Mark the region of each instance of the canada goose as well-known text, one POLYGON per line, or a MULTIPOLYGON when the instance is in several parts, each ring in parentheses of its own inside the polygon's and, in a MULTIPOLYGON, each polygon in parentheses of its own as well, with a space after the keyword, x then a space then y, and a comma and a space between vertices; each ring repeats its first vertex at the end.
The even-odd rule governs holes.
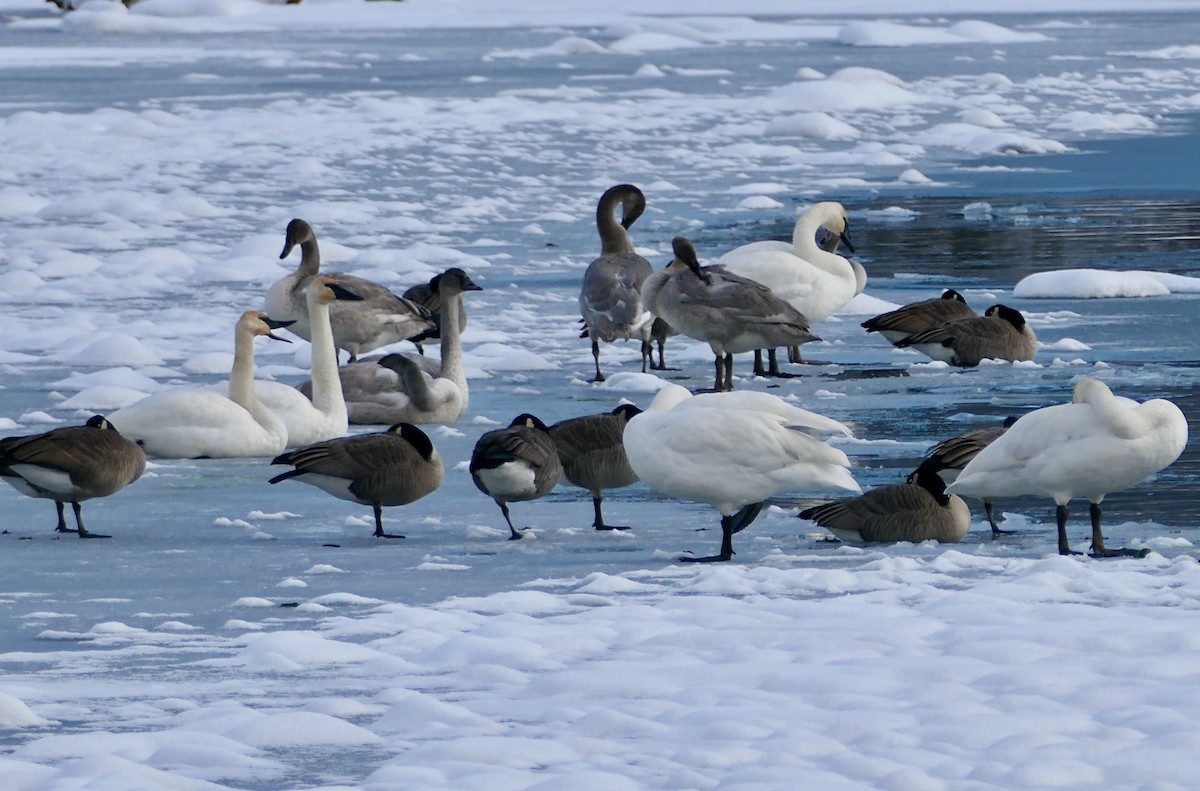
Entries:
MULTIPOLYGON (((362 360, 342 366, 339 372, 341 389, 345 397, 350 422, 357 424, 388 424, 402 422, 423 424, 454 422, 468 409, 469 391, 462 358, 461 331, 464 322, 455 318, 461 314, 464 292, 481 290, 461 268, 451 268, 441 275, 438 282, 444 328, 440 340, 440 361, 436 363, 428 358, 393 353, 376 360, 362 360)), ((301 384, 301 392, 306 392, 306 386, 301 384)))
MULTIPOLYGON (((362 298, 350 292, 330 277, 318 276, 309 280, 305 293, 311 332, 311 354, 312 384, 309 389, 311 396, 286 383, 256 379, 256 394, 261 403, 283 421, 287 429, 287 448, 294 448, 345 435, 348 429, 347 409, 338 373, 337 355, 329 317, 330 305, 337 300, 358 301, 362 298)), ((228 396, 228 382, 216 386, 219 392, 228 396)))
POLYGON ((109 415, 109 421, 126 436, 140 443, 147 455, 162 458, 207 458, 273 456, 285 448, 288 437, 285 423, 257 399, 254 377, 254 338, 260 336, 290 343, 271 331, 291 325, 290 321, 276 321, 260 311, 246 311, 235 325, 235 350, 226 395, 211 387, 180 387, 152 394, 109 415))
POLYGON ((627 230, 642 214, 646 207, 645 196, 639 188, 630 184, 619 184, 606 190, 597 203, 596 222, 601 242, 601 255, 590 263, 584 273, 579 299, 581 313, 591 345, 595 366, 594 382, 605 381, 599 362, 599 343, 635 338, 641 341, 642 373, 646 372, 650 356, 650 329, 654 318, 643 304, 641 292, 642 284, 652 271, 650 263, 636 252, 627 230), (619 205, 622 211, 621 221, 617 221, 614 213, 619 205))
POLYGON ((890 342, 894 344, 903 339, 957 320, 979 316, 971 309, 962 295, 954 289, 946 289, 940 297, 907 304, 899 308, 876 316, 861 323, 862 327, 869 333, 878 332, 890 342))
POLYGON ((936 360, 963 367, 977 366, 984 359, 1015 361, 1029 361, 1034 359, 1037 349, 1037 337, 1020 312, 1012 308, 998 304, 988 308, 982 316, 961 319, 896 340, 893 344, 900 348, 911 347, 936 360))
POLYGON ((768 498, 782 492, 812 489, 840 489, 861 492, 850 473, 847 455, 806 433, 789 428, 789 419, 780 415, 791 405, 768 409, 752 408, 752 402, 731 405, 739 394, 723 393, 694 397, 683 387, 670 383, 657 394, 647 409, 627 422, 623 440, 630 467, 650 488, 671 497, 710 504, 721 514, 722 542, 719 554, 702 558, 682 557, 682 561, 704 562, 727 561, 733 557, 732 536, 751 524, 768 498))
POLYGON ((413 424, 399 423, 382 432, 358 435, 319 442, 275 457, 271 463, 293 465, 293 469, 275 476, 268 481, 271 485, 291 478, 315 486, 340 499, 371 506, 374 513, 376 538, 405 538, 405 535, 385 533, 382 526, 382 507, 407 505, 431 493, 442 484, 444 472, 440 456, 427 435, 413 424))
POLYGON ((482 435, 475 445, 470 462, 469 470, 478 489, 492 498, 500 508, 510 529, 510 540, 522 539, 522 534, 513 527, 507 503, 532 500, 545 496, 557 485, 562 473, 558 452, 545 424, 535 416, 526 413, 516 417, 507 428, 491 431, 482 435))
POLYGON ((85 500, 112 495, 138 479, 145 471, 146 457, 138 444, 120 434, 103 416, 95 415, 84 426, 59 428, 41 434, 0 438, 0 477, 24 495, 55 500, 58 520, 56 532, 77 532, 81 538, 106 538, 110 536, 88 532, 83 523, 80 503, 85 500), (74 531, 67 528, 64 515, 64 502, 71 502, 77 527, 74 531))
MULTIPOLYGON (((1013 425, 1017 418, 1009 415, 1001 425, 978 429, 944 440, 931 448, 918 469, 925 470, 938 474, 945 481, 952 482, 956 479, 963 468, 984 448, 991 444, 1013 425)), ((994 536, 1014 532, 999 529, 994 517, 993 504, 990 498, 982 499, 988 521, 994 536)))
POLYGON ((692 242, 681 236, 672 241, 675 256, 668 266, 647 278, 643 290, 646 304, 680 333, 709 343, 715 358, 715 390, 732 390, 733 354, 762 348, 798 344, 818 339, 808 329, 808 320, 789 304, 776 296, 765 286, 716 266, 700 267, 692 242))
POLYGON ((610 412, 567 419, 550 426, 548 433, 556 446, 564 477, 572 484, 586 489, 591 493, 594 507, 594 529, 599 530, 628 530, 628 527, 605 524, 602 514, 602 496, 604 490, 626 487, 639 480, 630 466, 623 447, 623 431, 629 419, 640 413, 640 409, 631 404, 623 404, 610 412))
MULTIPOLYGON (((403 297, 421 306, 430 311, 434 327, 410 338, 421 355, 425 353, 421 342, 440 339, 443 319, 441 305, 440 281, 443 275, 453 272, 463 272, 458 268, 452 268, 431 278, 427 283, 419 284, 411 287, 404 292, 403 297)), ((464 305, 459 304, 458 330, 460 334, 467 329, 467 316, 464 305)))
POLYGON ((905 483, 879 487, 854 498, 838 500, 802 510, 798 517, 813 521, 833 534, 842 541, 851 543, 918 542, 932 539, 944 543, 957 543, 966 536, 970 523, 970 513, 962 497, 945 494, 945 483, 935 472, 920 468, 909 476, 905 483))
POLYGON ((1147 550, 1107 549, 1101 532, 1101 502, 1108 493, 1129 488, 1174 462, 1184 450, 1188 435, 1187 419, 1175 404, 1160 398, 1140 403, 1114 395, 1104 382, 1083 377, 1076 384, 1072 403, 1044 407, 1023 415, 1000 437, 976 455, 947 489, 953 493, 981 497, 1040 495, 1055 500, 1059 554, 1071 554, 1066 531, 1069 500, 1081 496, 1090 500, 1093 557, 1144 556, 1147 550))
POLYGON ((829 201, 815 204, 802 213, 794 225, 792 242, 763 241, 746 244, 725 253, 714 263, 738 275, 761 283, 805 316, 811 324, 822 321, 847 304, 865 285, 866 271, 840 255, 822 248, 817 241, 817 234, 823 228, 837 235, 838 240, 852 253, 856 251, 849 237, 847 212, 840 203, 829 201))
MULTIPOLYGON (((361 354, 383 346, 405 340, 433 328, 434 323, 428 310, 393 293, 385 287, 372 281, 344 273, 336 272, 327 274, 349 291, 363 298, 352 305, 331 305, 330 314, 333 334, 337 348, 348 350, 352 362, 361 354)), ((285 259, 298 244, 302 249, 301 261, 295 272, 281 279, 271 286, 266 297, 266 309, 269 314, 296 321, 290 330, 306 340, 311 340, 305 291, 308 281, 319 273, 320 255, 316 237, 310 225, 302 219, 294 219, 287 225, 285 243, 280 259, 285 259)))

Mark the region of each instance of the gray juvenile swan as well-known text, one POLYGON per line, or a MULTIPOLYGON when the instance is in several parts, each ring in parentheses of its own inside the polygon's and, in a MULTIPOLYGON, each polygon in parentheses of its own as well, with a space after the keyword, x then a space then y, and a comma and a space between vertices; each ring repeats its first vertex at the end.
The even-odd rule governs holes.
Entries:
POLYGON ((860 324, 868 333, 877 332, 894 344, 898 341, 957 320, 978 317, 975 311, 971 309, 962 295, 954 289, 946 289, 940 297, 907 304, 899 308, 873 317, 860 324))
MULTIPOLYGON (((440 281, 443 276, 452 272, 463 272, 458 268, 452 268, 431 278, 428 282, 412 286, 404 292, 403 297, 429 310, 435 327, 409 339, 416 347, 419 353, 423 355, 424 351, 422 344, 425 340, 440 340, 443 320, 441 301, 440 281)), ((460 334, 466 330, 468 320, 465 307, 460 304, 457 326, 460 334)))
POLYGON ((605 524, 602 513, 603 490, 626 487, 638 481, 638 476, 631 468, 624 450, 623 433, 628 420, 642 411, 633 404, 624 404, 610 412, 567 419, 550 426, 549 433, 557 449, 564 476, 571 484, 584 488, 591 493, 594 509, 594 530, 628 530, 628 527, 605 524))
MULTIPOLYGON (((408 339, 435 328, 429 310, 394 294, 389 289, 375 282, 341 272, 325 273, 347 290, 363 298, 354 304, 338 303, 331 306, 330 315, 336 347, 349 352, 351 362, 361 354, 383 346, 408 339)), ((301 261, 295 272, 282 278, 269 288, 266 298, 266 311, 277 318, 294 320, 295 324, 288 329, 306 340, 311 340, 305 292, 308 281, 320 272, 320 254, 316 237, 310 225, 302 219, 294 219, 287 225, 285 243, 279 259, 285 259, 297 245, 301 247, 301 261)))
POLYGON ((660 316, 682 334, 708 343, 714 354, 715 373, 714 390, 732 390, 733 354, 764 348, 795 345, 819 339, 810 332, 806 317, 763 285, 727 271, 719 266, 700 267, 692 242, 679 235, 671 242, 675 256, 668 266, 647 278, 643 287, 644 300, 654 314, 660 316))
MULTIPOLYGON (((423 424, 453 422, 465 412, 469 403, 469 392, 462 357, 460 332, 465 322, 459 320, 465 291, 482 291, 461 268, 451 268, 441 275, 437 284, 444 322, 440 340, 441 362, 417 355, 389 354, 377 360, 362 360, 342 366, 338 372, 350 422, 357 424, 389 424, 403 422, 423 424)), ((301 385, 301 392, 308 392, 309 382, 301 385)))
POLYGON ((898 340, 893 344, 900 348, 911 347, 936 360, 940 360, 956 366, 969 367, 975 366, 985 359, 1012 361, 1032 361, 1037 351, 1037 337, 1020 312, 1012 308, 997 304, 988 308, 983 316, 960 319, 898 340))
POLYGON ((516 417, 507 428, 487 432, 480 437, 472 453, 469 470, 478 489, 492 498, 500 508, 510 530, 510 540, 522 539, 522 534, 513 527, 507 503, 537 499, 547 495, 557 484, 563 472, 557 450, 545 424, 535 416, 525 413, 516 417))
MULTIPOLYGON (((1016 416, 1009 416, 999 425, 974 430, 939 442, 926 453, 926 457, 918 469, 937 473, 947 484, 956 480, 960 472, 976 455, 1002 435, 1016 420, 1016 416)), ((995 521, 992 499, 984 497, 982 501, 993 536, 1014 532, 1000 529, 995 521)))
POLYGON ((83 525, 80 503, 85 500, 112 495, 138 479, 145 471, 146 457, 138 445, 118 432, 103 416, 95 415, 84 426, 59 428, 41 434, 0 438, 0 478, 27 496, 55 500, 57 512, 57 532, 75 532, 82 538, 106 538, 110 537, 90 532, 83 525), (64 502, 71 502, 77 527, 74 531, 67 528, 64 516, 64 502))
POLYGON ((970 512, 961 497, 945 494, 945 482, 935 472, 920 468, 908 477, 906 483, 880 487, 853 498, 838 500, 805 509, 797 516, 813 521, 831 532, 840 540, 851 543, 918 542, 932 539, 944 543, 957 543, 966 536, 970 523, 970 512))
POLYGON ((442 460, 428 436, 413 424, 399 423, 382 432, 340 438, 317 443, 278 456, 270 463, 291 465, 295 468, 273 477, 269 482, 273 484, 292 479, 313 485, 340 499, 371 506, 374 514, 376 538, 404 538, 404 535, 385 533, 382 524, 382 507, 407 505, 431 493, 442 484, 444 473, 442 460))
POLYGON ((641 190, 631 184, 620 184, 607 189, 598 202, 596 220, 601 243, 601 255, 590 263, 584 273, 579 299, 580 310, 586 328, 580 336, 590 338, 595 367, 594 382, 606 380, 599 365, 599 341, 610 343, 619 339, 637 339, 641 342, 642 372, 646 372, 650 357, 650 331, 654 318, 644 306, 641 292, 643 283, 652 272, 652 265, 635 251, 627 230, 645 210, 646 200, 641 190), (620 222, 614 216, 618 206, 623 210, 620 222))

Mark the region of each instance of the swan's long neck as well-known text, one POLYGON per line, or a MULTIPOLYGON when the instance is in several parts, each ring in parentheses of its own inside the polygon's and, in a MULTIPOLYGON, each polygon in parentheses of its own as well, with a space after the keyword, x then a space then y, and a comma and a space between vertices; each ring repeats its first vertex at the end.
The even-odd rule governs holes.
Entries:
POLYGON ((337 352, 331 325, 329 304, 322 302, 313 293, 308 293, 306 297, 310 324, 312 389, 312 403, 322 413, 336 415, 347 411, 338 370, 337 352))
POLYGON ((1131 439, 1145 435, 1153 429, 1151 423, 1139 408, 1131 408, 1115 396, 1107 386, 1096 380, 1082 380, 1076 385, 1075 403, 1086 403, 1109 431, 1120 438, 1131 439))
POLYGON ((857 286, 857 276, 849 261, 841 256, 827 251, 818 246, 816 242, 816 233, 823 227, 823 221, 819 215, 805 213, 798 220, 794 227, 793 240, 794 251, 797 256, 815 266, 831 274, 849 281, 857 286))
POLYGON ((311 238, 301 243, 301 261, 297 269, 297 273, 301 277, 297 280, 302 280, 317 275, 320 268, 320 254, 318 244, 316 240, 311 238))
POLYGON ((229 398, 252 413, 261 405, 257 398, 254 383, 254 334, 239 328, 235 332, 235 346, 234 359, 230 374, 229 385, 229 398))
POLYGON ((441 377, 450 380, 465 394, 467 393, 467 383, 463 364, 461 344, 461 325, 463 292, 449 294, 442 302, 441 309, 442 316, 440 349, 441 353, 441 377))
POLYGON ((596 219, 602 247, 601 254, 608 254, 634 252, 633 244, 626 229, 617 220, 615 214, 615 205, 608 201, 602 201, 598 207, 596 219))

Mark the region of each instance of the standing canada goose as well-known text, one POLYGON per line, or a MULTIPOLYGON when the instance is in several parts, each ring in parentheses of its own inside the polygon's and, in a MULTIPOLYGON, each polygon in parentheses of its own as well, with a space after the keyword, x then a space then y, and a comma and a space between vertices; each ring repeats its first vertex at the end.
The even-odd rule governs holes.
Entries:
MULTIPOLYGON (((393 353, 376 360, 363 360, 343 366, 339 371, 341 389, 345 397, 350 422, 357 424, 388 424, 402 422, 423 424, 454 422, 468 409, 469 391, 462 357, 461 330, 466 321, 459 320, 465 292, 482 290, 461 268, 451 268, 439 277, 438 286, 443 322, 440 343, 440 361, 436 363, 428 358, 393 353)), ((307 385, 301 385, 302 393, 307 385)))
POLYGON ((163 458, 211 458, 273 456, 286 447, 288 437, 286 424, 257 398, 254 376, 254 339, 260 336, 291 343, 287 339, 275 335, 272 330, 288 326, 292 322, 275 320, 260 311, 246 311, 235 325, 235 351, 226 394, 210 386, 180 387, 152 394, 109 415, 109 421, 126 436, 138 442, 149 456, 163 458))
POLYGON ((428 436, 413 424, 399 423, 382 432, 343 437, 313 444, 275 457, 271 463, 293 465, 293 469, 270 478, 271 485, 291 478, 313 485, 340 499, 371 506, 374 513, 376 538, 405 538, 405 535, 385 533, 382 526, 382 507, 407 505, 431 493, 442 484, 444 472, 441 458, 428 436))
POLYGON ((40 434, 0 439, 0 477, 24 495, 55 500, 58 521, 55 532, 77 532, 81 538, 106 538, 110 536, 88 532, 83 523, 80 503, 85 500, 112 495, 138 479, 145 471, 146 457, 138 445, 120 434, 103 416, 95 415, 84 426, 59 428, 40 434), (77 527, 74 531, 67 528, 64 515, 64 502, 71 502, 77 527))
POLYGON ((977 454, 947 489, 956 494, 983 497, 1038 495, 1055 500, 1059 554, 1071 554, 1066 529, 1069 500, 1082 496, 1090 501, 1093 557, 1145 556, 1149 550, 1107 549, 1101 532, 1101 502, 1108 493, 1129 488, 1174 462, 1184 450, 1188 435, 1187 419, 1175 404, 1160 398, 1141 403, 1114 395, 1103 382, 1082 377, 1075 386, 1073 402, 1037 409, 1019 418, 1003 435, 977 454))
MULTIPOLYGON (((965 466, 981 451, 997 439, 1015 423, 1017 417, 1009 416, 999 425, 979 429, 944 440, 931 448, 918 469, 938 474, 945 482, 953 482, 965 466)), ((1000 529, 995 520, 992 500, 987 497, 982 500, 993 536, 1014 532, 1000 529)))
MULTIPOLYGON (((404 292, 403 297, 429 310, 435 327, 410 338, 421 355, 425 353, 421 342, 440 339, 443 320, 441 301, 440 279, 447 274, 464 272, 459 268, 455 267, 435 276, 427 283, 412 286, 404 292)), ((460 334, 467 329, 467 314, 464 306, 459 304, 458 330, 460 334)))
MULTIPOLYGON (((287 448, 294 448, 345 435, 348 429, 348 414, 338 373, 337 355, 330 322, 330 307, 336 300, 358 301, 362 298, 348 291, 330 277, 318 276, 309 280, 305 293, 310 327, 312 384, 310 388, 311 396, 288 384, 265 380, 255 380, 256 394, 261 403, 283 421, 287 429, 287 448)), ((218 391, 228 396, 229 388, 227 382, 217 386, 218 391)))
POLYGON ((556 447, 564 476, 571 484, 587 489, 591 493, 594 507, 594 529, 599 530, 629 530, 625 527, 605 524, 602 514, 602 496, 604 490, 626 487, 638 481, 638 477, 629 464, 623 445, 623 432, 629 419, 640 413, 641 409, 631 404, 623 404, 611 412, 568 419, 550 426, 549 433, 556 447))
POLYGON ((732 390, 733 354, 763 348, 798 344, 819 339, 809 332, 807 318, 761 284, 731 273, 718 266, 701 267, 691 242, 680 235, 671 242, 675 256, 666 268, 649 276, 643 286, 644 298, 648 306, 682 334, 708 343, 714 354, 715 372, 714 390, 732 390))
POLYGON ((500 508, 510 529, 510 540, 522 539, 522 534, 513 527, 507 503, 538 499, 546 495, 557 485, 562 473, 558 452, 545 424, 535 416, 526 413, 516 417, 507 428, 491 431, 482 435, 475 445, 469 467, 474 483, 480 491, 490 496, 500 508))
POLYGON ((861 490, 849 472, 850 462, 844 453, 805 433, 788 427, 792 421, 783 416, 790 404, 764 409, 750 401, 735 401, 742 394, 722 393, 695 397, 680 385, 668 384, 657 394, 647 409, 629 420, 624 433, 624 445, 631 468, 652 489, 671 497, 710 504, 721 514, 722 542, 718 555, 698 558, 686 556, 680 561, 703 562, 728 561, 733 557, 732 536, 752 523, 768 498, 783 492, 819 489, 861 490))
MULTIPOLYGON (((327 273, 340 285, 363 299, 359 302, 333 305, 329 310, 336 347, 348 351, 352 362, 361 354, 383 346, 405 340, 435 327, 429 311, 411 301, 398 296, 378 283, 341 272, 327 273)), ((295 272, 281 279, 271 286, 266 297, 266 310, 272 315, 296 321, 290 330, 306 340, 311 340, 305 291, 309 280, 320 272, 320 254, 316 237, 310 225, 302 219, 294 219, 287 225, 285 243, 279 259, 285 259, 298 244, 301 248, 301 261, 295 272)))
POLYGON ((1012 361, 1032 361, 1037 354, 1037 337, 1020 312, 1012 308, 997 304, 988 308, 982 316, 964 318, 896 340, 893 345, 900 348, 911 347, 932 358, 960 367, 973 367, 985 359, 1012 361))
POLYGON ((821 247, 816 240, 822 228, 835 234, 851 253, 856 251, 849 237, 847 212, 840 203, 830 201, 815 204, 802 213, 794 225, 792 242, 764 241, 743 245, 724 254, 715 263, 733 273, 763 284, 801 313, 812 323, 822 321, 847 304, 865 285, 865 270, 843 257, 821 247))
POLYGON ((899 308, 876 316, 861 323, 862 327, 869 333, 878 332, 890 342, 894 344, 903 339, 960 319, 975 318, 979 316, 969 306, 963 296, 955 289, 946 289, 940 297, 907 304, 899 308))
POLYGON ((945 483, 935 472, 920 468, 909 476, 905 483, 879 487, 854 498, 838 500, 805 509, 797 516, 813 521, 835 535, 839 540, 850 543, 916 542, 936 540, 942 543, 957 543, 966 536, 970 523, 970 513, 962 497, 945 494, 945 483))
POLYGON ((646 372, 650 356, 650 331, 654 318, 644 305, 641 291, 643 283, 653 270, 651 264, 636 252, 627 230, 642 214, 647 206, 642 190, 631 184, 620 184, 607 189, 597 204, 596 221, 601 243, 601 255, 590 263, 584 274, 579 300, 586 336, 590 338, 595 367, 594 383, 604 381, 599 362, 599 342, 610 343, 618 339, 636 339, 641 342, 642 372, 646 372), (615 214, 618 205, 622 211, 621 221, 617 221, 615 214))

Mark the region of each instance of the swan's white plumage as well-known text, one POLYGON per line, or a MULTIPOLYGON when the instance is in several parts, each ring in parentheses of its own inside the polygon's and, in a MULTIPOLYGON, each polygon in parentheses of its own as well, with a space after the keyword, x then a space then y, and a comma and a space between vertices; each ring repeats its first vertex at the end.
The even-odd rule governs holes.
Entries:
POLYGON ((846 211, 841 204, 832 201, 818 203, 808 208, 795 222, 792 244, 778 241, 763 241, 746 244, 726 253, 713 263, 731 272, 762 283, 802 313, 812 323, 824 320, 848 303, 865 285, 865 270, 857 268, 846 258, 822 249, 816 242, 816 234, 821 227, 841 235, 846 230, 847 222, 846 211))

